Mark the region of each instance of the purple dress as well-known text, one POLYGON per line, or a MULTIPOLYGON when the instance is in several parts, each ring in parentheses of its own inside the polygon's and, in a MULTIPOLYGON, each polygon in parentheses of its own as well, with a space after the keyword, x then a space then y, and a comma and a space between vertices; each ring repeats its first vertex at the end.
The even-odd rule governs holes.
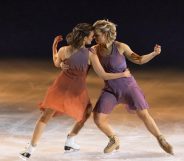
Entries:
MULTIPOLYGON (((94 112, 103 113, 107 114, 111 112, 115 106, 116 105, 120 103, 125 104, 129 111, 130 110, 141 110, 149 108, 143 93, 136 82, 133 76, 126 78, 122 78, 110 80, 105 80, 105 85, 97 102, 94 109, 94 112)), ((125 71, 127 67, 125 56, 120 54, 117 48, 115 43, 113 43, 112 48, 112 52, 110 55, 104 56, 98 54, 99 59, 105 71, 109 73, 117 73, 125 71)))

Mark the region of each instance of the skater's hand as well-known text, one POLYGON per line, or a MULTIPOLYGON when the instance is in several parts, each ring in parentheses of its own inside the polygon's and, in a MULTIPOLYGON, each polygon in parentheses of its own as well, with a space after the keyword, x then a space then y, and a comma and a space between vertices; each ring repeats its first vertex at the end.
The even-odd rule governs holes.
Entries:
POLYGON ((126 69, 123 73, 124 77, 131 77, 131 73, 130 73, 129 69, 126 69))
POLYGON ((155 55, 159 55, 161 52, 161 46, 157 44, 156 44, 154 48, 154 53, 155 55))
POLYGON ((62 35, 59 35, 54 38, 54 43, 57 44, 63 40, 63 39, 62 35))
POLYGON ((60 65, 61 69, 64 71, 69 69, 69 65, 67 65, 63 62, 61 62, 60 65))

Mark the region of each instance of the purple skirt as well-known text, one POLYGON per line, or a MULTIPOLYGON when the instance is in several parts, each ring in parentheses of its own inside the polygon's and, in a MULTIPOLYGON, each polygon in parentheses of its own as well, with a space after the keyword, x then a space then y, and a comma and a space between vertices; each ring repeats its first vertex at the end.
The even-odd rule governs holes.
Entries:
POLYGON ((117 104, 126 104, 126 108, 130 111, 141 110, 149 108, 148 104, 142 91, 135 80, 133 76, 132 77, 126 78, 122 78, 111 80, 109 80, 105 81, 105 86, 102 90, 101 94, 95 106, 94 111, 95 112, 109 114, 117 104))

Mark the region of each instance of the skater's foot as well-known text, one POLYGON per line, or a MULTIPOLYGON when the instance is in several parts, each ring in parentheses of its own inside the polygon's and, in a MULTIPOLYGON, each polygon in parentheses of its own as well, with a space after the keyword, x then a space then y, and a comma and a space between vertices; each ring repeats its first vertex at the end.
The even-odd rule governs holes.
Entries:
POLYGON ((23 160, 25 161, 30 158, 31 154, 27 152, 23 152, 19 154, 19 157, 23 160))
POLYGON ((161 135, 157 137, 157 139, 161 148, 166 152, 172 155, 174 155, 173 149, 171 145, 167 142, 163 135, 161 135))
POLYGON ((75 139, 74 138, 76 137, 72 136, 67 136, 67 139, 65 143, 64 150, 66 151, 75 150, 73 151, 78 150, 80 150, 80 146, 79 145, 75 143, 75 139))
POLYGON ((29 145, 29 146, 25 148, 25 150, 21 153, 19 155, 20 158, 25 161, 31 157, 31 155, 34 151, 36 147, 35 147, 31 145, 29 145))
POLYGON ((114 135, 114 136, 109 137, 110 140, 109 141, 108 145, 105 147, 104 152, 105 153, 109 153, 113 151, 114 150, 118 150, 120 145, 120 142, 118 137, 114 135))

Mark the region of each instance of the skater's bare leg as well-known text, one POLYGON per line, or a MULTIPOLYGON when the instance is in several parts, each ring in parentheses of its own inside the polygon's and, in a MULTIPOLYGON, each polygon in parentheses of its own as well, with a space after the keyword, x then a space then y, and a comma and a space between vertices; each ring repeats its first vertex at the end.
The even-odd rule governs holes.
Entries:
POLYGON ((108 114, 98 113, 94 112, 94 121, 98 128, 108 137, 115 135, 114 131, 113 130, 109 124, 108 121, 108 116, 109 116, 108 114))
POLYGON ((109 116, 108 114, 98 113, 95 112, 94 115, 94 121, 95 123, 102 132, 108 137, 109 137, 109 141, 108 145, 104 148, 104 153, 109 153, 116 149, 116 150, 119 149, 120 144, 119 139, 115 134, 115 133, 111 127, 108 122, 108 116, 109 116))
POLYGON ((86 121, 87 121, 91 114, 92 110, 92 106, 90 104, 86 109, 86 111, 85 111, 83 119, 80 121, 75 123, 73 128, 69 134, 67 135, 69 136, 73 136, 77 135, 84 125, 86 121))
POLYGON ((56 111, 54 111, 50 109, 45 109, 45 110, 42 114, 40 118, 38 120, 35 127, 31 141, 29 145, 25 150, 25 151, 20 153, 19 157, 24 160, 27 160, 32 154, 33 153, 40 138, 46 125, 50 119, 51 119, 55 112, 56 111))
POLYGON ((69 134, 68 134, 65 144, 64 149, 67 151, 72 149, 73 150, 79 150, 80 148, 80 146, 79 145, 75 143, 75 137, 79 132, 82 128, 87 120, 90 116, 92 111, 92 106, 90 105, 88 106, 87 107, 82 120, 78 122, 76 122, 73 128, 69 134))
POLYGON ((158 141, 160 146, 161 146, 162 149, 168 153, 173 155, 174 154, 172 146, 169 144, 161 133, 155 122, 148 112, 146 108, 145 110, 139 110, 138 109, 137 114, 143 121, 145 125, 152 135, 154 135, 158 141))
POLYGON ((35 127, 31 141, 31 145, 34 146, 36 146, 38 142, 39 141, 44 129, 48 122, 52 117, 54 115, 55 111, 51 109, 45 109, 45 110, 42 114, 40 118, 38 120, 35 127))
POLYGON ((154 120, 148 112, 148 110, 146 109, 142 110, 137 110, 137 112, 136 112, 139 117, 144 123, 149 132, 157 138, 157 137, 161 135, 161 133, 159 129, 154 120))

